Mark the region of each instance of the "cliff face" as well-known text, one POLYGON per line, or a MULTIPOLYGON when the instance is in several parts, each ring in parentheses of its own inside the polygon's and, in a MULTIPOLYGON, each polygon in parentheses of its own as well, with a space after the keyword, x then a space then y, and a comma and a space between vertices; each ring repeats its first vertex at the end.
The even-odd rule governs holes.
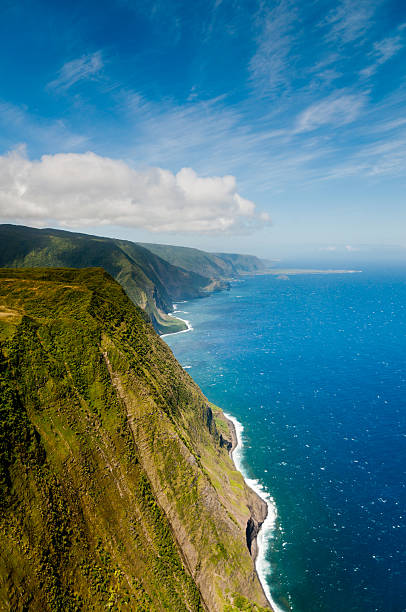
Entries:
POLYGON ((147 312, 157 330, 161 333, 166 333, 186 329, 185 323, 166 314, 172 310, 172 303, 177 300, 201 297, 213 291, 224 288, 225 284, 177 267, 155 255, 141 246, 131 242, 51 229, 38 229, 22 226, 0 225, 0 267, 67 267, 80 268, 93 266, 102 267, 121 284, 132 301, 147 312))
POLYGON ((176 266, 192 272, 198 272, 207 277, 215 279, 228 279, 245 274, 253 274, 264 271, 269 268, 270 263, 255 256, 249 255, 222 253, 210 253, 194 248, 148 243, 139 243, 145 248, 166 261, 176 266))
POLYGON ((255 572, 247 535, 253 520, 259 521, 258 499, 247 489, 241 475, 235 471, 228 454, 230 433, 221 411, 214 410, 139 310, 107 273, 99 269, 59 269, 1 270, 0 275, 0 383, 1 387, 0 452, 0 610, 191 610, 229 611, 238 609, 259 610, 267 604, 255 572))

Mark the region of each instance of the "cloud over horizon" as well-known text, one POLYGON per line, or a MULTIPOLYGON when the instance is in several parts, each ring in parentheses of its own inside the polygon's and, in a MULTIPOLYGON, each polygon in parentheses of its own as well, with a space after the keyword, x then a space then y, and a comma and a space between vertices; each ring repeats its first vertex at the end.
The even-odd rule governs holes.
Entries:
MULTIPOLYGON (((103 4, 103 10, 93 10, 84 2, 73 13, 68 3, 52 7, 28 5, 23 21, 13 3, 0 22, 4 84, 0 99, 0 156, 26 142, 29 165, 29 181, 22 196, 11 201, 25 213, 31 207, 31 221, 55 214, 57 223, 84 228, 90 232, 120 215, 130 239, 136 227, 187 229, 178 241, 199 240, 198 232, 217 232, 217 236, 203 238, 218 250, 248 227, 254 251, 258 235, 263 240, 296 243, 305 236, 330 243, 349 243, 348 228, 353 227, 361 242, 376 241, 386 226, 386 241, 405 242, 398 219, 405 216, 404 200, 406 169, 406 5, 398 0, 327 0, 305 3, 298 0, 212 1, 207 3, 122 1, 103 4), (45 195, 39 189, 33 198, 34 183, 43 168, 57 167, 63 183, 66 168, 73 172, 73 155, 79 155, 84 168, 88 151, 99 157, 92 160, 90 182, 82 192, 78 186, 75 204, 73 192, 63 197, 41 177, 56 206, 44 205, 45 195), (120 185, 100 172, 100 189, 95 185, 96 161, 106 160, 106 174, 119 172, 113 160, 125 160, 127 167, 120 185), (260 231, 261 219, 255 211, 269 211, 273 219, 272 232, 260 231), (252 214, 244 213, 237 201, 242 194, 257 206, 252 214), (112 202, 91 210, 90 202, 105 198, 112 202), (210 196, 196 197, 210 186, 210 196), (47 24, 38 37, 38 23, 47 24), (383 205, 391 214, 381 215, 383 205), (69 208, 79 213, 76 221, 69 208), (140 211, 141 200, 148 211, 140 211)), ((173 238, 163 231, 153 240, 168 241, 173 238)), ((22 222, 5 209, 8 221, 22 222)))
POLYGON ((16 219, 41 225, 54 222, 64 227, 97 226, 110 225, 141 228, 154 232, 190 232, 211 233, 232 231, 269 222, 268 214, 256 214, 255 204, 239 195, 234 175, 201 177, 192 168, 183 168, 175 174, 162 168, 152 167, 141 170, 133 169, 123 161, 100 156, 93 153, 44 155, 38 160, 29 160, 21 149, 0 157, 0 216, 3 220, 16 219))

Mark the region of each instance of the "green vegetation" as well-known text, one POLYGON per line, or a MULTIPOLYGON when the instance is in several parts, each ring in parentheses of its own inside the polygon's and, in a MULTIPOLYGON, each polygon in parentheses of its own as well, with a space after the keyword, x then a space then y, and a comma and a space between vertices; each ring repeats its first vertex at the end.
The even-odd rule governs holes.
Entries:
POLYGON ((268 269, 270 262, 260 259, 254 256, 248 255, 221 253, 210 253, 193 248, 147 243, 139 243, 144 247, 156 255, 175 266, 182 268, 191 272, 197 272, 207 277, 215 279, 228 279, 233 278, 242 274, 250 274, 262 272, 268 269))
POLYGON ((224 608, 224 612, 237 612, 241 611, 246 612, 266 612, 270 608, 264 608, 255 604, 254 604, 241 595, 235 594, 233 596, 233 601, 232 605, 226 604, 224 608))
POLYGON ((102 267, 121 284, 132 301, 146 311, 155 327, 161 334, 187 329, 183 321, 167 315, 172 309, 173 302, 177 300, 201 297, 212 291, 223 288, 224 284, 196 273, 180 269, 155 255, 141 246, 131 242, 50 229, 36 229, 22 226, 0 225, 0 267, 67 267, 80 268, 92 266, 102 267))
POLYGON ((246 487, 219 440, 229 432, 221 411, 212 412, 209 403, 150 325, 143 311, 132 303, 121 287, 102 269, 0 269, 0 609, 33 611, 108 610, 160 611, 243 610, 259 611, 266 604, 245 541, 245 526, 249 516, 246 487))

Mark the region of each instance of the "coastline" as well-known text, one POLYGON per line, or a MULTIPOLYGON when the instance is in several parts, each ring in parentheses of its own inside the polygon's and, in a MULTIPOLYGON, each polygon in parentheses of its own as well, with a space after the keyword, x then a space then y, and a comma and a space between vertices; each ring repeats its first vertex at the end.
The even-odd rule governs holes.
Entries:
MULTIPOLYGON (((249 504, 248 506, 251 513, 251 518, 253 522, 250 532, 250 540, 248 544, 248 533, 247 534, 247 545, 248 545, 255 565, 258 554, 258 543, 257 541, 259 532, 269 513, 268 506, 265 500, 261 497, 252 489, 247 485, 250 494, 253 493, 254 498, 249 500, 249 504)), ((230 431, 231 437, 231 447, 229 451, 230 458, 231 458, 236 469, 243 475, 244 481, 247 484, 246 479, 241 470, 236 464, 233 457, 233 453, 241 443, 241 442, 237 433, 237 429, 239 422, 227 413, 223 413, 230 431)))
POLYGON ((362 270, 348 269, 328 269, 298 268, 269 268, 264 270, 253 272, 245 273, 241 273, 241 276, 257 276, 276 275, 274 276, 283 275, 289 276, 294 275, 320 275, 343 274, 355 274, 362 273, 362 270))
MULTIPOLYGON (((173 304, 174 311, 171 313, 167 313, 169 317, 170 316, 174 318, 184 322, 187 326, 187 329, 182 330, 175 332, 171 332, 160 335, 161 338, 165 338, 165 337, 179 334, 188 332, 193 330, 191 323, 187 320, 177 316, 175 313, 178 312, 176 309, 177 304, 173 304)), ((182 302, 185 303, 187 302, 182 302)))
MULTIPOLYGON (((266 581, 266 576, 272 572, 266 557, 268 541, 273 532, 277 516, 277 511, 273 500, 265 490, 257 479, 251 479, 244 473, 240 457, 243 447, 242 438, 243 426, 235 417, 221 410, 223 416, 228 426, 231 437, 231 446, 229 454, 236 470, 240 472, 246 485, 247 499, 247 505, 251 515, 247 525, 246 537, 249 550, 254 563, 254 569, 263 592, 272 612, 287 612, 275 603, 272 597, 269 586, 266 581)), ((187 329, 176 332, 172 332, 160 335, 160 339, 170 336, 188 332, 194 329, 190 322, 177 316, 177 304, 173 304, 174 312, 168 315, 186 322, 187 329)))
POLYGON ((246 484, 249 495, 249 501, 248 505, 253 523, 252 536, 252 555, 254 562, 255 570, 263 590, 264 594, 270 605, 273 612, 285 612, 273 599, 269 586, 266 581, 266 575, 270 573, 270 566, 266 559, 266 552, 268 547, 268 543, 274 528, 277 516, 277 512, 275 504, 273 500, 265 490, 257 479, 251 479, 245 474, 241 464, 241 457, 243 445, 242 438, 243 426, 235 417, 222 411, 229 428, 232 440, 232 445, 230 451, 230 455, 235 467, 242 475, 246 484), (239 451, 238 457, 233 453, 239 451))

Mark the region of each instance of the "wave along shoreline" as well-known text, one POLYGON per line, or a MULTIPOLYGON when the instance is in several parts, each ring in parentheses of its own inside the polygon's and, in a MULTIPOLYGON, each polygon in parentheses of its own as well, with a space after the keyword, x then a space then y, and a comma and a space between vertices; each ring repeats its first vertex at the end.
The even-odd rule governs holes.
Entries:
POLYGON ((275 612, 286 612, 273 599, 266 577, 272 573, 271 565, 267 559, 266 554, 271 545, 271 541, 273 535, 277 517, 277 510, 275 502, 263 486, 258 479, 253 479, 248 477, 243 466, 243 435, 244 427, 235 417, 223 411, 225 417, 233 424, 237 440, 237 443, 231 454, 232 459, 236 468, 242 475, 246 483, 267 505, 268 512, 265 520, 261 527, 257 536, 257 556, 255 562, 256 571, 262 587, 266 596, 274 611, 275 612))
MULTIPOLYGON (((175 309, 177 308, 177 304, 173 304, 173 306, 174 312, 170 313, 168 313, 168 316, 170 316, 174 318, 182 321, 187 325, 187 329, 178 331, 179 332, 171 332, 164 334, 160 335, 161 338, 166 338, 164 337, 190 332, 188 331, 193 331, 193 328, 189 320, 183 319, 176 315, 177 312, 179 312, 175 309)), ((182 302, 180 303, 186 303, 186 301, 182 302)))
MULTIPOLYGON (((247 485, 266 503, 268 512, 266 518, 261 527, 257 536, 257 556, 255 560, 255 568, 260 582, 266 597, 271 605, 274 612, 285 612, 273 599, 266 577, 272 573, 270 564, 266 558, 266 554, 270 546, 276 522, 277 514, 276 504, 272 498, 262 485, 258 479, 252 479, 248 477, 243 467, 242 459, 243 455, 243 443, 242 436, 244 429, 243 425, 233 416, 223 411, 224 415, 234 426, 237 443, 231 454, 231 457, 237 470, 241 473, 247 485)), ((192 331, 194 328, 188 320, 175 316, 177 311, 177 304, 173 304, 174 312, 167 315, 181 320, 187 325, 187 329, 176 332, 165 333, 160 336, 162 338, 192 331)), ((186 303, 185 300, 180 303, 186 303)))

